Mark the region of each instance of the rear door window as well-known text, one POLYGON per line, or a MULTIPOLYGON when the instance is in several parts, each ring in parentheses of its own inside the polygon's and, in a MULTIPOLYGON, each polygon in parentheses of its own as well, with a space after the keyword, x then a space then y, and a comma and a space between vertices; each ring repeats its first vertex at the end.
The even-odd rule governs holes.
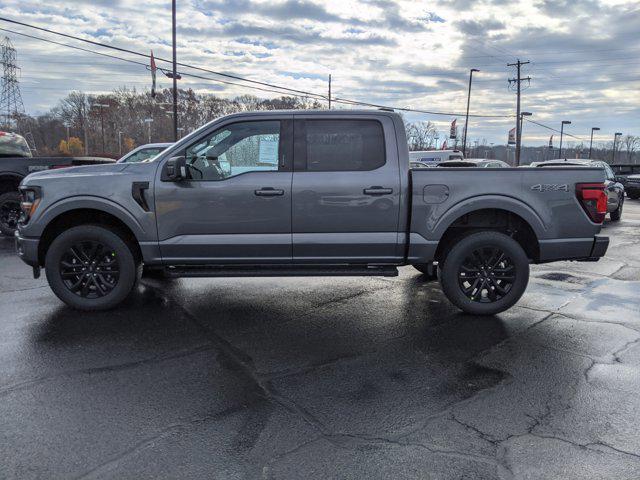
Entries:
POLYGON ((296 155, 304 155, 304 160, 296 158, 296 165, 306 165, 306 171, 369 171, 382 167, 385 163, 385 149, 383 128, 379 122, 374 120, 307 120, 297 123, 296 128, 303 128, 306 148, 297 149, 296 155))

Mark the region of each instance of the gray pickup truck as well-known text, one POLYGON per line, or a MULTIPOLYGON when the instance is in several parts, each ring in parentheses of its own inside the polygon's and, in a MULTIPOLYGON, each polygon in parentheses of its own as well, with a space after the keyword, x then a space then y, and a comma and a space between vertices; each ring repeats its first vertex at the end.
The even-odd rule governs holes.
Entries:
POLYGON ((605 254, 609 238, 598 235, 606 211, 605 174, 601 168, 447 168, 410 170, 403 120, 394 112, 370 111, 294 111, 243 113, 220 118, 195 131, 149 162, 81 167, 30 174, 21 184, 23 214, 16 236, 17 254, 39 274, 42 265, 54 294, 71 306, 85 311, 112 308, 128 297, 141 272, 177 277, 397 275, 399 266, 412 265, 431 278, 439 277, 446 296, 461 310, 475 314, 493 314, 508 309, 522 296, 529 279, 529 264, 569 259, 594 261, 605 254))

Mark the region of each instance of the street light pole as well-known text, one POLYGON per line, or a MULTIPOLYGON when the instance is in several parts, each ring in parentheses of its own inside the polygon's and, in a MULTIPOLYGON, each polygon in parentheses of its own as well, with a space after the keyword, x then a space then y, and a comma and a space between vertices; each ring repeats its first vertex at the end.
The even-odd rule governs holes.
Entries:
POLYGON ((151 123, 153 122, 153 118, 147 118, 143 121, 148 124, 148 143, 151 143, 151 123))
POLYGON ((474 72, 479 72, 480 70, 473 68, 470 71, 468 89, 468 95, 466 111, 465 126, 463 134, 463 144, 462 151, 464 156, 466 156, 466 147, 467 133, 469 113, 472 78, 474 72))
POLYGON ((612 158, 612 163, 615 163, 616 149, 617 137, 622 136, 622 133, 620 132, 616 132, 614 135, 613 149, 612 158))
POLYGON ((590 144, 588 158, 591 159, 592 155, 593 134, 594 131, 598 131, 601 129, 598 127, 592 127, 591 129, 590 144))
POLYGON ((572 124, 571 123, 571 121, 562 121, 561 124, 561 132, 559 150, 559 157, 557 158, 562 158, 562 149, 563 133, 564 125, 572 124))
POLYGON ((93 107, 99 107, 100 111, 101 125, 102 147, 102 152, 104 155, 105 151, 105 144, 104 125, 103 108, 106 108, 110 106, 107 104, 100 103, 98 104, 93 104, 93 107))
MULTIPOLYGON (((516 146, 519 151, 521 150, 522 137, 523 127, 523 121, 525 116, 530 116, 534 115, 530 112, 524 111, 520 113, 520 123, 519 127, 520 135, 520 143, 516 146)), ((520 159, 520 153, 518 153, 517 158, 520 159)), ((521 162, 519 160, 518 164, 519 166, 521 162)))

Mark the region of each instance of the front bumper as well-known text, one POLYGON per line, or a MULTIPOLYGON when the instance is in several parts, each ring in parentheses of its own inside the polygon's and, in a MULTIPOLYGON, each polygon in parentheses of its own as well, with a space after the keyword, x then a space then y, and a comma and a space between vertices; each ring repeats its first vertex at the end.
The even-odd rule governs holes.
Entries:
POLYGON ((39 267, 39 257, 38 252, 39 238, 28 238, 21 236, 19 229, 15 231, 15 242, 17 255, 27 264, 33 267, 39 267))

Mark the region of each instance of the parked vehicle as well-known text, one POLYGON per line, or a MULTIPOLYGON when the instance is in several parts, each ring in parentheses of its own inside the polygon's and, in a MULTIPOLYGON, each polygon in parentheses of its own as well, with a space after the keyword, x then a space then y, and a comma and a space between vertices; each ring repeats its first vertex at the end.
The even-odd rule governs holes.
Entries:
POLYGON ((442 161, 453 160, 460 160, 464 158, 463 152, 456 150, 428 150, 426 151, 413 151, 409 152, 409 158, 410 162, 420 162, 423 164, 430 166, 435 166, 442 161))
POLYGON ((627 184, 627 180, 630 175, 640 175, 640 164, 611 164, 610 167, 614 172, 616 176, 617 181, 623 184, 626 190, 627 184))
POLYGON ((19 135, 0 132, 0 233, 6 235, 13 236, 20 216, 20 198, 18 187, 22 179, 30 173, 36 171, 61 168, 74 165, 92 165, 100 163, 112 163, 114 160, 95 157, 33 157, 26 141, 19 135))
POLYGON ((640 198, 640 175, 627 175, 627 181, 625 189, 627 196, 631 199, 636 199, 640 198))
POLYGON ((409 164, 411 169, 416 168, 432 168, 436 166, 437 166, 437 164, 424 162, 416 161, 410 161, 409 164))
POLYGON ((144 161, 154 157, 163 151, 173 143, 151 143, 149 144, 141 145, 128 153, 118 160, 117 163, 135 163, 144 161))
POLYGON ((505 162, 500 160, 490 159, 465 159, 461 160, 452 160, 440 162, 437 166, 440 167, 455 167, 478 168, 510 168, 510 165, 505 162))
POLYGON ((542 167, 564 167, 568 165, 587 167, 598 167, 604 169, 606 176, 605 185, 605 189, 607 196, 607 211, 610 215, 611 221, 617 221, 621 219, 625 197, 625 187, 619 182, 609 164, 601 160, 560 159, 533 163, 529 166, 542 167))
POLYGON ((529 264, 562 260, 596 260, 605 254, 609 238, 599 235, 606 208, 603 169, 567 166, 554 169, 478 169, 472 172, 458 168, 409 169, 409 156, 402 117, 386 111, 265 111, 224 116, 188 135, 149 162, 95 166, 34 173, 21 182, 23 216, 16 237, 17 254, 39 274, 42 265, 54 294, 72 307, 87 310, 109 309, 121 303, 133 288, 141 265, 174 277, 397 275, 399 266, 410 265, 432 277, 436 268, 445 295, 459 308, 472 314, 494 314, 510 308, 520 297, 528 284, 529 264), (229 169, 220 168, 221 159, 229 163, 229 169))

